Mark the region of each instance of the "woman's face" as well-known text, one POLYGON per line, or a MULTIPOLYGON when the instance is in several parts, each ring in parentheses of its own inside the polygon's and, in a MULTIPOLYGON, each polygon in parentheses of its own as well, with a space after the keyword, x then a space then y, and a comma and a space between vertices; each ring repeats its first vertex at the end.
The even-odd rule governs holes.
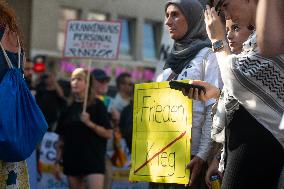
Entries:
POLYGON ((226 20, 226 27, 227 37, 231 51, 236 54, 239 54, 242 50, 242 45, 248 38, 251 33, 251 32, 247 27, 239 25, 231 20, 226 20))
POLYGON ((185 17, 178 7, 173 4, 171 4, 168 7, 167 6, 165 18, 166 17, 165 23, 168 27, 169 33, 171 38, 175 40, 178 40, 184 37, 188 30, 188 25, 185 17))
POLYGON ((93 79, 93 86, 94 92, 98 95, 105 95, 107 93, 108 89, 108 85, 109 81, 107 80, 101 80, 93 79))
POLYGON ((86 83, 85 79, 82 75, 78 75, 71 78, 71 89, 73 94, 81 94, 85 92, 86 87, 86 83))

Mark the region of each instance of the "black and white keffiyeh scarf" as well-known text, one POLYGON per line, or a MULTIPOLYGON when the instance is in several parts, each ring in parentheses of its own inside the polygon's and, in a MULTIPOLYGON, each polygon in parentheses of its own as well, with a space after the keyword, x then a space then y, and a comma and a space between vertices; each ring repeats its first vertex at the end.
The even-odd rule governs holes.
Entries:
POLYGON ((219 102, 216 114, 213 121, 213 126, 212 135, 213 139, 220 142, 224 141, 223 129, 229 122, 234 112, 238 107, 238 103, 242 104, 247 111, 267 129, 268 129, 281 144, 284 148, 284 130, 281 130, 279 126, 284 110, 284 57, 282 56, 276 57, 272 59, 268 59, 260 56, 256 43, 256 33, 254 32, 244 44, 243 51, 240 55, 230 55, 226 60, 219 64, 224 85, 224 93, 219 102))

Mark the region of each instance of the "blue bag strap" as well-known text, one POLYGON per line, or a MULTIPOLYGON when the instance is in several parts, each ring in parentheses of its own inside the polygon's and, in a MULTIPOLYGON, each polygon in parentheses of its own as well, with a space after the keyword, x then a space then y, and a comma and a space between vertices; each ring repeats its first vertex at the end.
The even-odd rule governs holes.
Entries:
MULTIPOLYGON (((4 55, 7 62, 8 66, 10 69, 14 67, 12 63, 11 62, 11 61, 6 52, 0 40, 0 45, 4 55)), ((21 58, 20 56, 21 52, 21 48, 19 38, 17 35, 18 47, 19 45, 18 52, 18 68, 20 68, 21 64, 21 58)), ((24 56, 23 58, 25 58, 24 56)))

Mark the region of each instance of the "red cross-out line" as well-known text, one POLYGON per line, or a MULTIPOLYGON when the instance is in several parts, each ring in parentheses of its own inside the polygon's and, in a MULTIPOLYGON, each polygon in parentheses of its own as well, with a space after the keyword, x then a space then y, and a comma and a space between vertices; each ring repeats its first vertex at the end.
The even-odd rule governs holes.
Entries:
POLYGON ((184 132, 168 144, 166 146, 156 153, 150 158, 143 163, 140 167, 135 170, 134 169, 134 173, 136 173, 145 166, 157 156, 163 152, 165 150, 171 146, 184 136, 186 133, 186 131, 184 131, 184 132))

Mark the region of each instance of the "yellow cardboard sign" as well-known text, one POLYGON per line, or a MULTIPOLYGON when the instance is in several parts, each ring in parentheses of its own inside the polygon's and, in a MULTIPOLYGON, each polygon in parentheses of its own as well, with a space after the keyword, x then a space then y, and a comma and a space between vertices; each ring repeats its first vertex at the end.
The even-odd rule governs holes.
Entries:
POLYGON ((169 82, 160 82, 158 83, 153 83, 139 84, 135 85, 134 101, 133 122, 132 160, 129 180, 134 181, 156 182, 163 183, 172 183, 187 184, 189 181, 189 171, 186 167, 190 160, 191 127, 192 125, 192 101, 183 95, 181 91, 175 90, 169 88, 169 82))

